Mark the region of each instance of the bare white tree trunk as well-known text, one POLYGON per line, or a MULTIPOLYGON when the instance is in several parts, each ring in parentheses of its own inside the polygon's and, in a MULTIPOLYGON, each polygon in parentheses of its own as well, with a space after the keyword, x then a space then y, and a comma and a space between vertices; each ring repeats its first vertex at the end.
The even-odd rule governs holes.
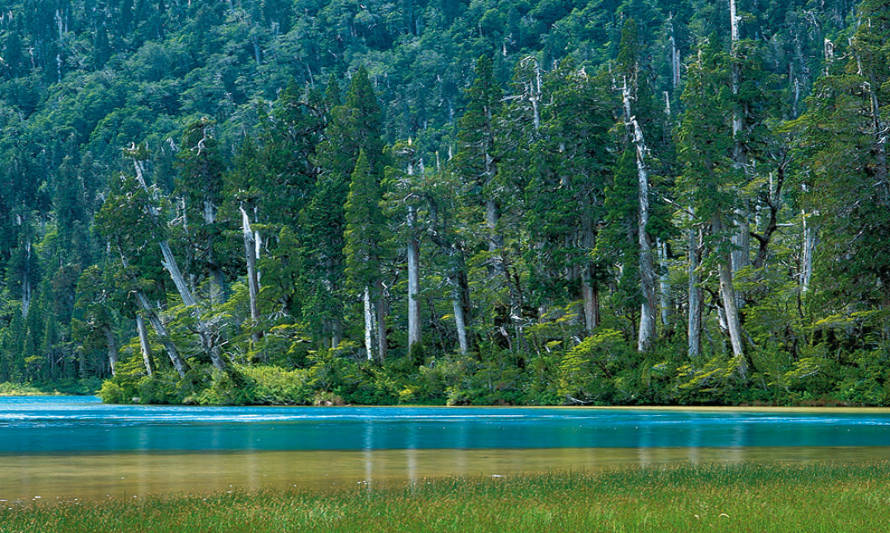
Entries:
POLYGON ((687 326, 688 346, 688 356, 693 359, 698 357, 701 353, 702 296, 698 269, 701 257, 702 234, 694 228, 689 228, 687 232, 688 260, 688 322, 687 326))
POLYGON ((737 14, 736 4, 736 0, 730 0, 730 8, 731 30, 731 41, 734 46, 739 40, 739 31, 738 26, 739 18, 737 14))
MULTIPOLYGON (((739 207, 735 210, 735 230, 731 240, 734 248, 731 253, 731 269, 733 274, 750 264, 750 235, 749 216, 747 204, 739 207)), ((738 98, 741 80, 741 69, 738 59, 739 31, 738 24, 740 19, 737 14, 736 1, 730 0, 731 42, 731 56, 732 60, 731 75, 731 90, 734 98, 738 98)), ((743 119, 738 105, 736 105, 732 116, 732 132, 734 140, 733 157, 734 166, 742 172, 746 171, 746 159, 740 136, 743 126, 743 119)), ((741 306, 742 301, 739 297, 736 302, 737 307, 741 306)))
POLYGON ((112 376, 116 376, 116 368, 119 356, 116 340, 110 327, 106 326, 102 328, 106 339, 107 351, 109 362, 109 364, 112 376))
POLYGON ((414 206, 408 206, 408 211, 407 220, 409 233, 407 251, 408 285, 408 345, 410 350, 416 344, 421 343, 420 315, 420 307, 418 298, 419 286, 419 243, 415 234, 416 218, 416 211, 414 206))
POLYGON ((22 313, 23 317, 27 317, 32 299, 32 292, 30 271, 31 257, 31 242, 29 238, 25 241, 25 259, 23 267, 22 288, 22 313))
POLYGON ((377 333, 378 359, 381 363, 385 360, 388 349, 388 341, 386 327, 386 319, 388 308, 386 300, 386 296, 385 289, 382 282, 378 280, 377 285, 377 290, 378 298, 376 304, 376 325, 377 333))
MULTIPOLYGON (((747 365, 744 355, 739 314, 736 302, 736 296, 734 288, 730 253, 721 258, 718 267, 721 298, 725 315, 726 327, 729 334, 734 357, 737 361, 739 373, 743 378, 747 376, 747 365)), ((718 235, 724 234, 725 227, 716 215, 713 220, 714 233, 718 235)))
POLYGON ((175 345, 170 338, 166 328, 142 291, 137 291, 136 296, 137 302, 140 306, 154 329, 163 345, 174 368, 182 379, 184 378, 188 367, 175 345))
POLYGON ((677 47, 674 32, 673 19, 673 15, 671 12, 669 19, 669 29, 670 35, 669 40, 671 48, 670 55, 670 60, 672 76, 672 88, 675 92, 678 88, 680 83, 680 53, 677 47))
POLYGON ((366 286, 363 293, 364 334, 364 340, 367 360, 369 361, 373 360, 372 334, 373 330, 373 318, 371 306, 370 292, 369 287, 366 286))
POLYGON ((162 265, 170 276, 184 304, 188 307, 195 306, 197 302, 194 298, 187 282, 180 270, 168 242, 162 240, 159 244, 161 249, 163 258, 162 265))
POLYGON ((813 272, 813 260, 816 243, 816 232, 811 223, 807 214, 803 212, 802 216, 803 224, 803 240, 801 278, 801 291, 804 293, 808 292, 813 272))
POLYGON ((259 319, 257 303, 258 285, 256 267, 256 257, 254 237, 254 233, 250 226, 249 218, 243 207, 239 207, 242 217, 242 231, 245 249, 245 257, 247 268, 247 276, 249 299, 249 310, 252 323, 252 330, 251 337, 254 343, 258 342, 259 338, 259 334, 256 330, 259 319))
POLYGON ((455 320, 455 324, 457 332, 459 353, 464 356, 468 351, 468 344, 464 309, 459 297, 455 297, 452 301, 455 320))
MULTIPOLYGON (((205 351, 209 356, 214 367, 222 371, 227 371, 227 366, 222 356, 217 342, 209 324, 200 318, 200 310, 196 307, 197 303, 187 282, 181 272, 174 256, 167 241, 160 241, 159 245, 162 252, 162 265, 168 272, 184 304, 191 309, 192 314, 197 319, 198 333, 205 351)), ((134 158, 134 164, 139 184, 145 191, 149 192, 144 176, 144 167, 141 161, 134 158)), ((156 208, 152 206, 148 208, 151 216, 158 222, 158 213, 156 208)))
POLYGON ((667 244, 659 240, 656 241, 660 266, 659 283, 659 305, 661 313, 662 324, 667 329, 670 325, 670 314, 671 302, 670 293, 671 289, 668 271, 668 261, 667 244))
POLYGON ((652 253, 652 244, 646 230, 649 220, 649 185, 646 158, 648 152, 642 130, 632 111, 632 95, 625 76, 622 92, 625 116, 625 124, 628 129, 635 147, 638 176, 638 199, 639 203, 638 218, 638 233, 641 286, 643 297, 640 320, 637 349, 641 352, 649 350, 654 340, 656 329, 656 318, 655 274, 652 253))
POLYGON ((148 376, 153 376, 153 367, 152 356, 144 320, 142 314, 136 312, 136 321, 137 331, 139 338, 141 351, 145 368, 148 376))

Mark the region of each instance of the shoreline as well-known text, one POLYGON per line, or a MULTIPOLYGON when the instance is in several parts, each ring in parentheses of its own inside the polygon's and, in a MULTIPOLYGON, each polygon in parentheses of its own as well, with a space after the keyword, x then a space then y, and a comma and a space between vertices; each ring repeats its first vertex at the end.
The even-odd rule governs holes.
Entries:
MULTIPOLYGON (((315 407, 327 409, 350 408, 423 408, 446 409, 552 409, 604 411, 613 410, 671 411, 732 412, 770 412, 849 413, 853 414, 858 413, 890 414, 890 406, 818 406, 796 405, 692 405, 670 404, 626 405, 508 405, 501 404, 481 405, 404 404, 367 404, 321 405, 271 404, 219 404, 205 405, 174 403, 108 403, 105 405, 146 406, 216 408, 220 407, 299 408, 315 407)), ((51 391, 30 390, 20 391, 7 391, 0 389, 0 398, 19 397, 42 397, 53 396, 94 397, 99 398, 97 392, 89 393, 78 393, 55 390, 51 391)))

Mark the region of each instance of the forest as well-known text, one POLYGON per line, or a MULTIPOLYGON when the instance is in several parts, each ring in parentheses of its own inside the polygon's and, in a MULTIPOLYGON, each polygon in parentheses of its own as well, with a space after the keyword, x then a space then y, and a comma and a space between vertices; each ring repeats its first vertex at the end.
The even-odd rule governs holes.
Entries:
POLYGON ((98 390, 105 402, 217 404, 567 404, 890 405, 890 184, 887 157, 890 106, 890 0, 184 0, 1 0, 0 19, 0 382, 98 390))

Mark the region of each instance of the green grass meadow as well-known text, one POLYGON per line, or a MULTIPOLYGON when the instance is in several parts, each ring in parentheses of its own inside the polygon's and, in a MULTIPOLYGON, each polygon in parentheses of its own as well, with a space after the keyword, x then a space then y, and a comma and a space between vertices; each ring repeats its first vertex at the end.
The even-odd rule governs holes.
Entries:
POLYGON ((93 502, 32 502, 6 505, 0 512, 0 532, 193 532, 228 531, 241 532, 326 531, 346 532, 441 531, 737 531, 878 532, 890 529, 890 462, 863 464, 685 466, 656 469, 633 469, 594 473, 563 473, 489 479, 440 479, 424 481, 398 489, 370 490, 361 485, 354 489, 325 492, 275 491, 241 492, 93 502))

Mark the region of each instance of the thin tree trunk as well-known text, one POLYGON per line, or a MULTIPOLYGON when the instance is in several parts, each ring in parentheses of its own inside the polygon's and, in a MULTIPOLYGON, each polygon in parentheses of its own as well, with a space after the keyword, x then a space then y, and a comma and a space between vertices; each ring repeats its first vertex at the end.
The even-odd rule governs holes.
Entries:
MULTIPOLYGON (((750 234, 748 206, 744 205, 735 210, 736 226, 731 240, 733 245, 730 262, 733 275, 750 264, 750 234)), ((731 89, 734 99, 738 99, 741 81, 741 67, 738 57, 738 49, 740 37, 738 25, 739 19, 737 12, 735 0, 730 0, 731 44, 731 89)), ((740 136, 743 128, 743 118, 737 102, 735 102, 732 120, 732 132, 734 140, 734 145, 732 157, 734 166, 742 172, 746 172, 746 159, 740 136)), ((739 297, 736 302, 737 308, 742 305, 743 301, 739 297)))
POLYGON ((598 288, 589 273, 589 268, 582 279, 582 289, 584 310, 585 328, 589 335, 593 333, 600 323, 599 306, 599 299, 598 288))
MULTIPOLYGON (((208 232, 207 242, 206 246, 209 254, 209 268, 211 276, 211 295, 210 299, 212 304, 222 303, 226 298, 227 289, 226 288, 225 278, 221 269, 217 264, 214 258, 214 246, 212 232, 208 232)), ((210 226, 216 223, 216 206, 210 201, 205 200, 203 203, 203 216, 205 225, 210 226)))
POLYGON ((331 349, 336 349, 339 345, 342 340, 342 323, 336 319, 330 322, 331 338, 331 349))
POLYGON ((669 29, 670 35, 669 40, 671 48, 670 58, 672 77, 672 88, 675 93, 678 88, 680 83, 680 53, 677 47, 674 33, 673 18, 672 12, 669 17, 669 29))
POLYGON ((188 307, 195 306, 197 302, 194 298, 187 282, 181 272, 174 256, 167 241, 161 241, 159 245, 161 249, 163 258, 162 265, 170 276, 184 304, 188 307))
POLYGON ((468 351, 468 346, 464 308, 458 293, 452 300, 456 328, 457 332, 459 352, 461 355, 465 355, 468 351))
POLYGON ((109 362, 109 364, 112 376, 116 376, 116 367, 118 362, 119 356, 116 340, 110 327, 106 326, 102 328, 106 339, 107 351, 109 362))
MULTIPOLYGON (((214 367, 222 371, 227 371, 227 365, 222 357, 214 336, 206 322, 200 318, 200 310, 196 308, 197 303, 187 282, 183 276, 167 240, 158 242, 162 252, 162 265, 168 272, 184 304, 192 309, 192 314, 196 319, 199 337, 201 338, 202 347, 209 356, 214 367)), ((145 191, 149 192, 144 176, 144 169, 141 161, 134 160, 138 182, 145 191)), ((155 223, 159 223, 157 209, 150 205, 149 212, 155 223)))
MULTIPOLYGON (((730 254, 725 254, 718 266, 721 298, 724 312, 726 325, 729 335, 734 357, 737 361, 739 373, 742 378, 747 377, 747 363, 745 359, 741 334, 741 329, 738 309, 736 305, 736 296, 734 288, 730 254)), ((713 222, 715 234, 720 235, 724 233, 724 227, 721 221, 715 216, 713 222)))
POLYGON ((373 326, 373 319, 371 307, 370 292, 369 287, 366 286, 363 293, 364 334, 364 340, 367 360, 369 361, 373 360, 372 336, 373 326))
POLYGON ((688 345, 688 356, 693 359, 699 357, 701 353, 702 297, 698 270, 701 258, 701 232, 691 227, 687 232, 688 260, 688 323, 687 327, 688 345))
POLYGON ((625 77, 622 91, 625 116, 625 124, 628 129, 635 147, 636 163, 638 174, 638 234, 641 289, 643 294, 637 348, 641 352, 647 351, 651 348, 656 332, 656 318, 655 274, 652 253, 652 244, 647 231, 649 219, 649 188, 648 171, 646 163, 647 148, 641 127, 632 112, 630 88, 625 77))
POLYGON ((497 232, 497 224, 499 219, 499 215, 497 205, 494 199, 488 198, 485 202, 485 222, 489 233, 488 244, 488 249, 492 254, 494 262, 493 268, 498 275, 504 275, 505 270, 504 261, 501 252, 503 244, 501 237, 497 232))
MULTIPOLYGON (((586 263, 582 268, 581 276, 582 286, 582 292, 585 327, 587 333, 591 335, 599 324, 599 313, 598 288, 594 279, 592 269, 592 265, 586 263)), ((583 250, 588 253, 593 250, 595 243, 595 237, 593 229, 593 223, 589 214, 582 215, 582 236, 583 250)))
POLYGON ((251 229, 249 219, 247 214, 243 207, 239 207, 242 217, 242 230, 245 249, 245 257, 247 268, 247 276, 249 299, 249 309, 252 325, 251 339, 253 343, 258 343, 260 336, 257 330, 259 319, 257 303, 258 285, 256 266, 256 257, 254 237, 254 233, 251 229))
POLYGON ((382 282, 378 280, 377 285, 376 320, 378 352, 378 359, 380 363, 383 363, 386 357, 388 345, 386 326, 387 306, 385 290, 382 282))
POLYGON ((136 312, 136 321, 137 331, 139 338, 141 351, 145 368, 149 377, 153 375, 153 366, 152 356, 148 340, 147 333, 143 316, 136 312))
POLYGON ((408 238, 407 255, 408 281, 408 343, 409 351, 414 348, 415 344, 421 344, 420 313, 420 307, 418 298, 419 286, 419 267, 418 263, 419 255, 419 243, 415 234, 416 218, 416 211, 414 206, 408 206, 408 229, 410 233, 408 238))
POLYGON ((662 323, 666 330, 670 327, 670 313, 671 303, 670 292, 671 290, 668 272, 668 255, 666 243, 658 240, 657 245, 660 266, 659 283, 659 303, 661 314, 662 323))
POLYGON ((136 291, 136 300, 144 312, 150 323, 155 330, 160 340, 163 345, 174 368, 182 379, 184 378, 188 369, 188 365, 182 358, 177 348, 170 338, 166 328, 142 291, 136 291))
POLYGON ((32 292, 30 272, 31 242, 29 238, 26 238, 25 245, 25 259, 23 267, 22 288, 22 316, 27 318, 32 299, 32 292))
POLYGON ((813 272, 813 260, 816 243, 816 232, 809 220, 809 216, 804 212, 802 216, 803 222, 803 235, 801 279, 801 292, 804 293, 808 292, 813 272))

